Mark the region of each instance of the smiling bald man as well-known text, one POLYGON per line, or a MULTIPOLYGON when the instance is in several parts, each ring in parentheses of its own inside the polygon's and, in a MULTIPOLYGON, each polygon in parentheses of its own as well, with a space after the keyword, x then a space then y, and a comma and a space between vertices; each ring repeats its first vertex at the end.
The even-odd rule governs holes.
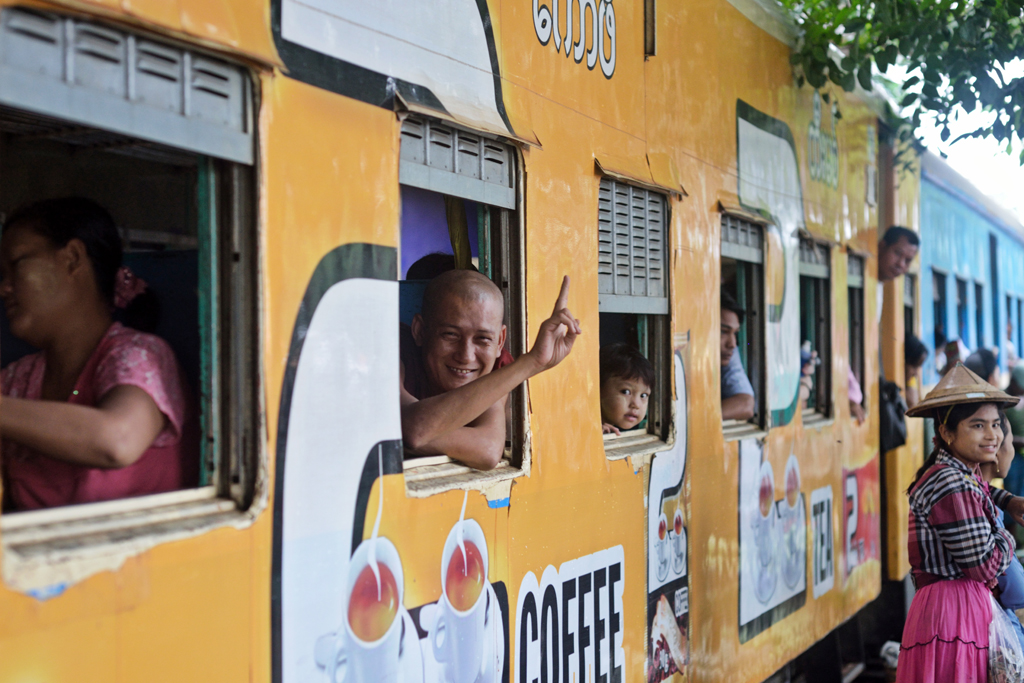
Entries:
POLYGON ((493 469, 502 459, 505 443, 505 406, 508 394, 525 380, 558 364, 569 354, 576 337, 583 330, 567 308, 569 278, 565 277, 551 317, 543 321, 532 349, 515 361, 502 352, 507 334, 502 293, 486 276, 471 270, 451 270, 433 279, 425 290, 422 311, 401 335, 401 405, 403 440, 406 451, 414 455, 445 455, 481 470, 493 469))

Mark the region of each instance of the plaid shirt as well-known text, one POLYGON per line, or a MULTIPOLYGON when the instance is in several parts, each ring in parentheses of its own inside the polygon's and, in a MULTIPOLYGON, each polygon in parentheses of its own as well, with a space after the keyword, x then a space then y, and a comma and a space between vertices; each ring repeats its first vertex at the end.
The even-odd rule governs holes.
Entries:
POLYGON ((1015 544, 1009 532, 999 524, 995 505, 1004 510, 1013 496, 1005 490, 992 488, 967 466, 944 451, 939 452, 935 465, 929 468, 912 490, 909 497, 911 515, 909 525, 908 546, 910 562, 915 572, 926 572, 945 579, 967 578, 983 582, 996 578, 1006 570, 1011 560, 1015 544))

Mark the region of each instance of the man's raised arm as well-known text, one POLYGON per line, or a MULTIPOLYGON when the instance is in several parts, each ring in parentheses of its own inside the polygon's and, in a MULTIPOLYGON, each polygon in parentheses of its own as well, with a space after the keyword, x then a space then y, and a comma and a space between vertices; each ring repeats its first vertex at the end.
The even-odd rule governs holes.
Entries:
POLYGON ((482 469, 493 468, 501 458, 505 444, 504 401, 509 393, 527 379, 557 365, 571 352, 576 336, 582 333, 579 322, 567 308, 569 277, 565 276, 552 315, 541 324, 535 343, 529 351, 508 365, 485 375, 463 386, 419 401, 402 389, 402 428, 405 447, 411 452, 421 454, 446 454, 482 469))

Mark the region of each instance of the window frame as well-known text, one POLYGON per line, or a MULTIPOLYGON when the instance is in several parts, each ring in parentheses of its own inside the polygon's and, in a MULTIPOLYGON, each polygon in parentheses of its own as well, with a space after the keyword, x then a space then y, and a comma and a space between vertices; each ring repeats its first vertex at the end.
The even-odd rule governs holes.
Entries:
POLYGON ((805 284, 809 287, 816 304, 814 318, 808 326, 813 329, 815 339, 811 340, 813 349, 817 351, 820 361, 814 382, 814 386, 806 408, 802 410, 804 423, 831 418, 834 411, 832 396, 833 377, 832 366, 832 267, 832 252, 830 244, 807 237, 801 237, 799 274, 801 311, 800 315, 802 328, 807 314, 803 309, 805 284))
POLYGON ((984 313, 984 285, 981 281, 975 280, 973 283, 974 303, 975 305, 974 318, 976 338, 975 348, 981 348, 985 346, 984 341, 985 330, 984 327, 985 320, 984 313))
POLYGON ((904 276, 904 293, 903 297, 904 317, 904 334, 912 334, 917 335, 917 329, 916 325, 917 317, 916 313, 918 293, 916 273, 906 273, 904 276))
POLYGON ((968 279, 954 276, 956 298, 957 320, 957 331, 958 337, 969 349, 970 313, 968 302, 968 279))
MULTIPOLYGON (((720 272, 725 258, 737 263, 737 278, 743 272, 743 283, 737 282, 737 303, 746 311, 738 338, 738 347, 745 371, 755 391, 755 415, 749 420, 722 420, 723 435, 726 441, 737 440, 766 433, 770 427, 770 412, 766 407, 767 370, 766 335, 765 243, 770 222, 754 220, 752 216, 720 208, 721 243, 720 272), (734 227, 737 241, 726 241, 725 234, 733 234, 734 227), (752 347, 756 352, 752 357, 749 352, 752 347)), ((719 365, 719 385, 721 385, 721 366, 719 365)))
MULTIPOLYGON (((100 568, 116 568, 126 555, 134 555, 165 542, 196 536, 226 525, 241 528, 250 524, 267 504, 268 480, 263 387, 260 255, 261 241, 258 220, 259 157, 251 165, 200 155, 197 177, 198 247, 199 268, 200 386, 194 388, 200 415, 200 481, 197 487, 144 496, 0 515, 4 576, 14 589, 31 590, 58 582, 74 582, 100 568)), ((252 107, 258 108, 258 77, 246 69, 252 107)), ((168 152, 196 153, 168 146, 168 152)), ((74 115, 60 120, 75 123, 74 115)), ((90 130, 107 132, 89 124, 90 130)))
MULTIPOLYGON (((945 271, 932 267, 932 283, 933 329, 941 322, 946 343, 952 341, 948 327, 948 275, 945 271)), ((936 356, 942 350, 935 348, 936 356)))
MULTIPOLYGON (((498 188, 486 188, 481 180, 453 177, 455 173, 436 172, 425 163, 423 172, 411 167, 415 164, 401 157, 401 131, 399 142, 400 175, 399 184, 474 202, 481 208, 478 219, 480 264, 480 270, 503 291, 509 350, 516 359, 527 351, 526 327, 525 218, 523 209, 523 163, 521 150, 513 141, 427 116, 409 114, 402 117, 402 124, 411 119, 413 123, 449 129, 455 136, 464 133, 486 145, 487 141, 505 146, 512 167, 510 171, 511 195, 498 188), (486 264, 482 254, 485 243, 489 252, 486 264), (501 203, 489 203, 488 197, 501 203), (495 247, 499 258, 493 258, 495 247)), ((509 487, 514 478, 531 474, 531 448, 527 383, 523 383, 509 394, 510 427, 502 460, 493 470, 478 470, 444 455, 410 458, 403 457, 403 471, 407 496, 421 498, 453 490, 478 490, 500 498, 508 493, 494 494, 494 486, 505 481, 509 487)))
POLYGON ((866 406, 867 400, 867 392, 863 390, 865 386, 866 330, 865 322, 864 277, 864 271, 867 260, 863 255, 848 252, 847 259, 848 328, 848 362, 850 368, 862 389, 862 397, 861 406, 866 406), (859 262, 859 268, 852 268, 851 263, 859 262), (859 275, 853 272, 859 269, 859 275))
MULTIPOLYGON (((674 444, 673 421, 673 392, 672 375, 674 371, 671 337, 671 276, 668 257, 668 237, 672 209, 669 193, 650 188, 617 176, 602 173, 598 177, 597 232, 600 256, 602 185, 609 183, 611 212, 614 217, 616 189, 621 185, 630 189, 629 201, 632 209, 633 192, 643 193, 644 207, 648 207, 652 196, 659 198, 661 210, 660 236, 661 286, 664 297, 602 293, 599 273, 599 322, 602 314, 635 315, 639 349, 653 366, 655 381, 651 388, 653 399, 649 401, 645 429, 640 433, 602 434, 606 459, 613 460, 649 455, 669 449, 674 444)), ((612 270, 610 274, 614 282, 616 275, 615 267, 616 233, 615 221, 613 216, 610 225, 612 270)), ((645 274, 650 272, 650 249, 648 245, 644 260, 645 274)), ((644 224, 645 244, 650 245, 650 224, 644 224)), ((634 235, 632 222, 628 227, 631 245, 634 235)), ((630 270, 630 283, 632 288, 633 276, 630 270)), ((630 264, 634 258, 630 250, 630 264)))

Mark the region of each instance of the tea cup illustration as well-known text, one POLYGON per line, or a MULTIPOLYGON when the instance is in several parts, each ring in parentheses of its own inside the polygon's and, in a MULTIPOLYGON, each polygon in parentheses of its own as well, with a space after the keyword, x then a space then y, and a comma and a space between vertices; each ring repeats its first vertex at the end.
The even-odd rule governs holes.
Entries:
POLYGON ((658 537, 656 543, 655 542, 658 562, 657 569, 657 577, 659 581, 664 580, 667 575, 670 562, 668 556, 668 534, 669 530, 667 516, 662 512, 659 517, 658 530, 658 537))
POLYGON ((680 509, 677 509, 674 516, 673 527, 672 547, 673 553, 673 569, 676 574, 682 574, 685 569, 686 540, 682 514, 680 509))
POLYGON ((486 614, 489 605, 488 554, 486 541, 481 527, 475 520, 467 519, 458 522, 449 533, 443 549, 441 567, 442 595, 437 604, 435 623, 430 635, 434 658, 445 665, 445 679, 451 683, 474 683, 485 669, 484 655, 486 614))
POLYGON ((767 569, 774 559, 774 533, 775 529, 774 498, 774 475, 771 466, 768 462, 764 462, 760 470, 757 487, 758 493, 758 503, 757 512, 752 522, 756 535, 757 556, 759 564, 762 569, 767 569))
POLYGON ((790 508, 794 508, 799 504, 800 490, 800 478, 799 467, 795 455, 790 455, 786 465, 785 478, 785 497, 787 504, 790 508))
POLYGON ((402 602, 404 595, 404 577, 400 559, 395 546, 385 537, 362 541, 350 560, 347 582, 348 601, 344 627, 336 633, 321 637, 316 644, 315 656, 318 665, 326 672, 331 683, 396 683, 398 676, 402 631, 402 602))

